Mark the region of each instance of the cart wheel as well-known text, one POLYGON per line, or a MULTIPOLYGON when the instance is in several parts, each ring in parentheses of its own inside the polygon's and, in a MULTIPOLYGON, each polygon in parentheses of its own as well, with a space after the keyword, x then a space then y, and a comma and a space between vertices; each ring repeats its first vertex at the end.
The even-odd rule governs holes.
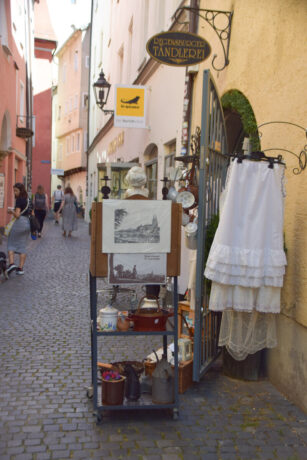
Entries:
POLYGON ((88 387, 86 393, 86 394, 88 398, 88 399, 92 399, 93 397, 93 387, 88 387))
POLYGON ((176 409, 173 409, 173 420, 175 421, 179 419, 179 413, 178 409, 174 408, 176 409))

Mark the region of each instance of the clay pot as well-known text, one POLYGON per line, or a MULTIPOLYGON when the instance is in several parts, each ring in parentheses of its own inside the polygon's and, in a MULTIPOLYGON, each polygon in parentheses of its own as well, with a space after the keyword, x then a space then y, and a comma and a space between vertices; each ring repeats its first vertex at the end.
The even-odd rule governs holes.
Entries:
POLYGON ((130 325, 130 319, 126 317, 119 316, 117 322, 117 329, 120 331, 127 331, 129 329, 130 325))

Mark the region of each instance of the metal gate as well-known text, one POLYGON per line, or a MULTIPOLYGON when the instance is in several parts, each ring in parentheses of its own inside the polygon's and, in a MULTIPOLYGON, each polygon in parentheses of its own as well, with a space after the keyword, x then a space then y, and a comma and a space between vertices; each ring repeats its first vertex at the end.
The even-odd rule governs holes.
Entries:
POLYGON ((218 340, 221 317, 221 313, 212 312, 208 310, 210 283, 204 279, 205 255, 209 244, 208 240, 209 230, 218 217, 220 195, 225 181, 228 158, 224 155, 227 151, 227 141, 225 123, 222 108, 215 84, 209 70, 205 70, 203 76, 203 88, 199 171, 198 235, 197 244, 195 318, 194 349, 193 380, 198 382, 219 354, 218 340))

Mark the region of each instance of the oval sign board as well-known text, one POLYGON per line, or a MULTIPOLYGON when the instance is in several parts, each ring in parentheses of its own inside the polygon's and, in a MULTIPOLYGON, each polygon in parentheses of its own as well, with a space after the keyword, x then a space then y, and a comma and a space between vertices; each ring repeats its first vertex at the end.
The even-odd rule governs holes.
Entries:
POLYGON ((148 41, 146 45, 147 52, 149 53, 152 58, 164 64, 176 66, 187 66, 196 64, 203 61, 208 58, 211 52, 211 47, 203 38, 195 34, 186 32, 170 31, 168 32, 163 32, 152 37, 148 41))

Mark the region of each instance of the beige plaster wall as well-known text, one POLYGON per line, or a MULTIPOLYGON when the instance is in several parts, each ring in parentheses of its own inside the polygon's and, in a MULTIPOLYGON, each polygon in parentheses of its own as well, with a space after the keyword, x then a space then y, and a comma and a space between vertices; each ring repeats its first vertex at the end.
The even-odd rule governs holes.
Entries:
MULTIPOLYGON (((211 57, 200 65, 200 71, 196 79, 193 118, 193 124, 200 124, 202 81, 202 69, 211 68, 220 96, 232 89, 238 89, 248 98, 254 111, 258 125, 270 121, 288 121, 302 126, 307 125, 306 92, 307 70, 305 58, 307 47, 306 33, 307 5, 306 0, 251 0, 247 2, 243 0, 207 0, 201 2, 203 8, 234 11, 230 45, 230 64, 221 72, 214 71, 211 66, 211 57)), ((275 151, 282 154, 287 164, 286 177, 287 196, 285 202, 285 236, 287 251, 288 264, 282 298, 283 313, 294 318, 300 323, 307 326, 307 255, 306 247, 307 233, 307 169, 300 175, 294 175, 292 171, 298 164, 297 159, 289 153, 275 151)), ((263 149, 278 147, 299 154, 306 143, 306 138, 303 130, 285 125, 272 125, 261 128, 262 135, 261 144, 263 149)), ((204 20, 200 19, 199 34, 205 37, 212 46, 212 55, 217 54, 216 66, 223 62, 221 46, 212 29, 204 20)))
POLYGON ((306 351, 307 335, 307 331, 305 327, 281 314, 278 323, 278 327, 277 331, 279 340, 279 347, 268 351, 268 372, 271 382, 283 393, 307 413, 307 394, 306 390, 307 374, 307 355, 306 351))
MULTIPOLYGON (((248 99, 254 111, 258 125, 270 121, 286 121, 307 127, 306 85, 307 77, 306 53, 307 49, 307 2, 303 0, 212 0, 201 1, 201 8, 220 10, 234 10, 230 46, 230 64, 222 72, 216 72, 211 66, 212 57, 200 65, 200 70, 195 81, 193 120, 194 126, 200 125, 203 69, 210 68, 218 89, 220 96, 232 89, 240 90, 248 99)), ((269 375, 274 384, 298 404, 306 409, 307 405, 306 392, 307 370, 307 224, 307 169, 299 175, 293 174, 293 169, 299 165, 297 159, 289 153, 275 151, 283 155, 287 165, 286 174, 285 225, 284 224, 288 263, 282 295, 282 314, 278 316, 278 347, 269 352, 269 375)), ((307 142, 304 131, 294 127, 276 124, 262 127, 261 149, 278 147, 299 154, 307 142)), ((212 54, 218 54, 216 65, 222 64, 222 48, 214 32, 204 20, 200 19, 198 33, 208 40, 212 47, 212 54)))

